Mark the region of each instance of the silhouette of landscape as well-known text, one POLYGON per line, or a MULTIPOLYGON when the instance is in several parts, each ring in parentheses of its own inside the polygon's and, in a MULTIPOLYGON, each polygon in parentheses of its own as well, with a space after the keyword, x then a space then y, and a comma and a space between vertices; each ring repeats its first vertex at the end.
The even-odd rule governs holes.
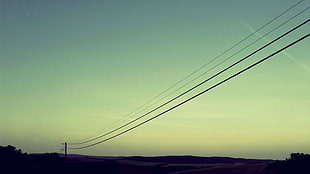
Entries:
POLYGON ((76 155, 70 154, 66 159, 63 154, 52 153, 38 154, 31 154, 23 153, 22 150, 10 145, 6 146, 0 146, 0 161, 1 169, 0 173, 7 173, 52 174, 58 173, 61 174, 80 174, 84 173, 95 174, 158 174, 242 174, 306 174, 310 173, 310 155, 301 153, 291 153, 290 158, 280 161, 272 160, 235 158, 227 157, 209 157, 187 156, 169 156, 147 157, 138 156, 126 157, 115 157, 93 156, 76 155))

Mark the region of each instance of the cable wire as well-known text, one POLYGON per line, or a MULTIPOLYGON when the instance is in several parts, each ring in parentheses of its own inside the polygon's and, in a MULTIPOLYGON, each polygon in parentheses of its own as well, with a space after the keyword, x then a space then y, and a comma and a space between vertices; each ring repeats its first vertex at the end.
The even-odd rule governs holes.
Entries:
POLYGON ((161 108, 172 102, 188 93, 193 90, 204 84, 214 78, 226 71, 237 65, 255 54, 272 44, 280 39, 284 37, 290 33, 301 27, 309 22, 309 19, 305 21, 297 26, 296 26, 290 30, 273 40, 263 46, 246 56, 234 63, 222 70, 205 80, 175 97, 157 107, 148 112, 125 124, 102 135, 96 137, 92 139, 79 143, 72 143, 69 145, 75 145, 84 144, 98 139, 108 135, 117 131, 139 120, 161 108))
MULTIPOLYGON (((262 26, 238 42, 224 51, 220 54, 209 61, 191 73, 174 84, 168 88, 163 91, 159 94, 153 98, 149 100, 145 103, 132 111, 125 116, 105 128, 104 130, 108 128, 113 126, 126 118, 130 116, 134 113, 161 96, 165 93, 181 83, 199 71, 214 61, 228 52, 252 36, 257 32, 264 28, 277 19, 304 1, 305 0, 300 0, 295 4, 290 7, 275 17, 273 18, 262 26)), ((193 80, 192 80, 179 88, 176 90, 170 93, 164 97, 162 98, 165 98, 175 92, 179 90, 188 84, 205 74, 207 72, 205 72, 193 80)), ((74 145, 83 144, 88 142, 90 141, 84 141, 80 143, 70 143, 68 144, 74 145)), ((140 113, 145 110, 145 109, 141 111, 136 113, 136 114, 140 113)))
POLYGON ((136 125, 113 136, 103 140, 86 146, 75 148, 68 148, 71 149, 82 149, 94 146, 98 144, 102 143, 117 137, 130 131, 142 125, 155 119, 156 118, 161 116, 169 112, 174 109, 175 109, 192 100, 207 92, 224 83, 230 80, 252 68, 265 61, 269 59, 279 53, 294 45, 310 36, 310 34, 307 34, 293 42, 280 49, 264 58, 249 66, 236 73, 229 77, 210 87, 191 97, 168 109, 155 116, 152 117, 136 125))
POLYGON ((308 7, 292 17, 287 20, 270 31, 262 36, 262 37, 257 39, 233 54, 222 61, 206 71, 189 81, 184 84, 175 90, 171 92, 162 98, 151 105, 152 106, 156 104, 169 96, 183 88, 189 84, 203 76, 209 72, 225 62, 235 56, 242 52, 244 50, 251 46, 257 42, 261 40, 262 40, 263 37, 265 37, 290 21, 296 17, 300 15, 310 8, 308 7))

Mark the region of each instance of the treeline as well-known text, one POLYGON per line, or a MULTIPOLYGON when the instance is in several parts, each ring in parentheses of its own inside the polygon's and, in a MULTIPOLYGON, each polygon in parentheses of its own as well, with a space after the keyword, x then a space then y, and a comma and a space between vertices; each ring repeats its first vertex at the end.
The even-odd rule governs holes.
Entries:
POLYGON ((292 153, 289 158, 286 159, 281 161, 275 161, 269 164, 267 168, 268 168, 275 171, 280 174, 310 174, 310 154, 296 153, 292 153))
POLYGON ((9 145, 7 146, 0 146, 0 173, 10 173, 14 174, 15 173, 40 174, 44 173, 48 174, 61 173, 66 173, 63 169, 62 159, 59 157, 57 153, 52 153, 38 154, 38 155, 23 153, 21 149, 16 149, 16 147, 9 145))

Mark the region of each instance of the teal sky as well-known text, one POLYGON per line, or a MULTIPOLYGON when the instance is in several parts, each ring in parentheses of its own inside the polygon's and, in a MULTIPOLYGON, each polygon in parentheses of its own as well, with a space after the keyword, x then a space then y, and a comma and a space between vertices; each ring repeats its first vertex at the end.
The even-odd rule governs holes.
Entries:
MULTIPOLYGON (((212 1, 204 0, 123 1, 46 0, 0 0, 0 145, 13 145, 29 153, 38 152, 58 152, 61 142, 76 142, 105 133, 104 128, 123 118, 129 113, 183 78, 233 45, 297 2, 297 0, 237 0, 233 1, 225 0, 212 1)), ((168 113, 126 134, 91 148, 69 152, 71 153, 98 155, 188 155, 283 159, 293 152, 310 153, 310 61, 309 56, 310 40, 306 39, 251 70, 179 108, 168 113)), ((134 118, 142 114, 203 80, 304 21, 310 16, 309 9, 280 28, 179 91, 161 101, 156 105, 130 118, 134 118)), ((310 31, 310 24, 306 25, 245 62, 165 108, 170 107, 236 72, 304 35, 310 31)), ((202 73, 309 6, 310 0, 305 0, 293 9, 244 42, 197 73, 202 73)))

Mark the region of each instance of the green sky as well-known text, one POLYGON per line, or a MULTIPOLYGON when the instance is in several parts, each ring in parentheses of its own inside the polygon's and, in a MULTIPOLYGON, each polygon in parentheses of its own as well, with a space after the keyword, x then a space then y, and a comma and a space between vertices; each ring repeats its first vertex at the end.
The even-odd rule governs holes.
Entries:
MULTIPOLYGON (((36 152, 58 152, 61 142, 76 142, 97 136, 112 128, 103 130, 108 126, 123 118, 129 113, 157 95, 221 53, 282 12, 298 2, 297 0, 219 0, 215 1, 203 0, 153 0, 109 1, 89 0, 0 0, 0 145, 13 145, 29 153, 36 152)), ((310 61, 309 56, 310 40, 306 39, 251 70, 179 108, 168 113, 124 135, 88 149, 71 151, 70 153, 97 155, 182 155, 223 156, 282 159, 293 152, 310 153, 310 61)), ((191 87, 304 21, 310 16, 309 9, 272 33, 172 95, 129 118, 135 118, 191 87)), ((310 31, 310 24, 306 25, 250 59, 161 110, 150 115, 146 119, 210 86, 304 35, 310 31)), ((189 80, 204 72, 274 28, 310 5, 310 0, 305 0, 293 9, 241 44, 203 69, 189 80)))

